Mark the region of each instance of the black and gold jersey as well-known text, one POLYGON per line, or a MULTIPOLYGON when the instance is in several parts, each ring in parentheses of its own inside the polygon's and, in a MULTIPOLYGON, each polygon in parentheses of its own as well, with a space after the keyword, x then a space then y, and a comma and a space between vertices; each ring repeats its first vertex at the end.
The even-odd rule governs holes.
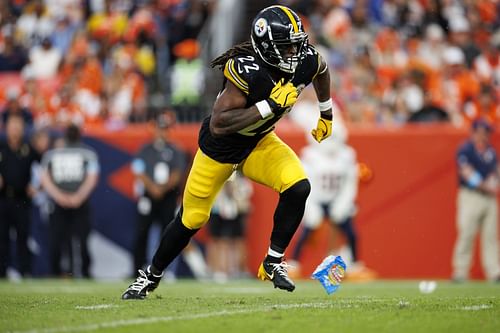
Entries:
MULTIPOLYGON (((246 109, 258 102, 269 98, 272 89, 280 79, 284 78, 286 82, 291 81, 300 93, 302 89, 310 83, 318 73, 320 68, 320 56, 313 46, 308 46, 306 57, 297 67, 294 73, 286 73, 278 70, 266 64, 256 54, 243 54, 235 56, 227 61, 224 68, 224 85, 228 79, 246 95, 246 109)), ((199 138, 199 145, 201 150, 210 157, 222 163, 238 163, 245 159, 263 136, 273 130, 276 122, 292 109, 290 108, 280 115, 262 119, 251 125, 233 134, 216 138, 211 135, 209 128, 210 116, 205 119, 201 127, 199 138)))

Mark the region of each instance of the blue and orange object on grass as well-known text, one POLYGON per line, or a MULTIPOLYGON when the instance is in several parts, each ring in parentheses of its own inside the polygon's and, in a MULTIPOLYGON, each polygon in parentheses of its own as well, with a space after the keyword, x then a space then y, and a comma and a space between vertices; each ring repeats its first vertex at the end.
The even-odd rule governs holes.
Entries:
POLYGON ((345 274, 347 267, 342 257, 338 256, 330 255, 323 260, 318 266, 313 273, 311 277, 319 281, 329 295, 333 293, 340 287, 340 283, 345 274))

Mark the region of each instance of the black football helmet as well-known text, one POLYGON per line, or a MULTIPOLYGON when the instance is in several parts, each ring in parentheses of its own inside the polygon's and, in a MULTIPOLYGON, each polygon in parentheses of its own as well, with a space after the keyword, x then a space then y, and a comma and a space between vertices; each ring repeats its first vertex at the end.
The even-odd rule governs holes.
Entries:
POLYGON ((268 7, 264 9, 254 18, 252 26, 251 39, 254 50, 265 63, 274 66, 287 73, 294 73, 297 66, 306 56, 307 41, 308 37, 303 28, 302 23, 298 15, 290 9, 284 6, 277 5, 268 7))

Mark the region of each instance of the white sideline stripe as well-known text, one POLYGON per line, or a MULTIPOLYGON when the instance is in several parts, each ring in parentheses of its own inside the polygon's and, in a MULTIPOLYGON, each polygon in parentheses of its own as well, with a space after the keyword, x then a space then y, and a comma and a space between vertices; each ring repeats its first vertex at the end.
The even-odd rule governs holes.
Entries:
POLYGON ((493 308, 493 306, 491 305, 480 304, 482 305, 465 306, 460 308, 461 310, 470 311, 474 311, 485 310, 493 308))
POLYGON ((110 308, 117 307, 117 305, 111 304, 98 304, 100 305, 82 306, 75 306, 75 309, 80 310, 95 310, 106 309, 110 308))
POLYGON ((240 314, 246 314, 258 312, 264 312, 275 309, 311 308, 327 308, 333 305, 331 303, 300 303, 296 304, 280 304, 257 308, 228 311, 227 310, 221 311, 188 315, 142 318, 126 320, 122 320, 100 323, 76 326, 39 329, 35 329, 23 331, 10 331, 10 333, 58 333, 73 332, 90 331, 107 328, 116 328, 126 326, 157 323, 158 322, 165 322, 177 320, 192 320, 204 318, 216 317, 240 314))

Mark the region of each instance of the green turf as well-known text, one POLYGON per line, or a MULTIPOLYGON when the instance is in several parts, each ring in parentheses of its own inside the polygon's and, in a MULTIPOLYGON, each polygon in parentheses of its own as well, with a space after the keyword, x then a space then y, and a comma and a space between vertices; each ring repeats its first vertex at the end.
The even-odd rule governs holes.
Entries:
POLYGON ((500 332, 500 285, 487 283, 452 284, 447 282, 439 282, 436 291, 431 294, 420 294, 417 281, 382 281, 359 284, 344 283, 335 294, 328 296, 316 281, 299 282, 296 291, 292 293, 274 289, 270 283, 253 280, 232 282, 222 285, 209 282, 181 281, 173 284, 164 283, 146 301, 122 301, 119 296, 128 283, 124 282, 101 282, 54 280, 33 280, 20 283, 0 282, 0 332, 30 332, 34 333, 71 332, 235 332, 298 332, 305 333, 328 332, 488 332, 500 332))

